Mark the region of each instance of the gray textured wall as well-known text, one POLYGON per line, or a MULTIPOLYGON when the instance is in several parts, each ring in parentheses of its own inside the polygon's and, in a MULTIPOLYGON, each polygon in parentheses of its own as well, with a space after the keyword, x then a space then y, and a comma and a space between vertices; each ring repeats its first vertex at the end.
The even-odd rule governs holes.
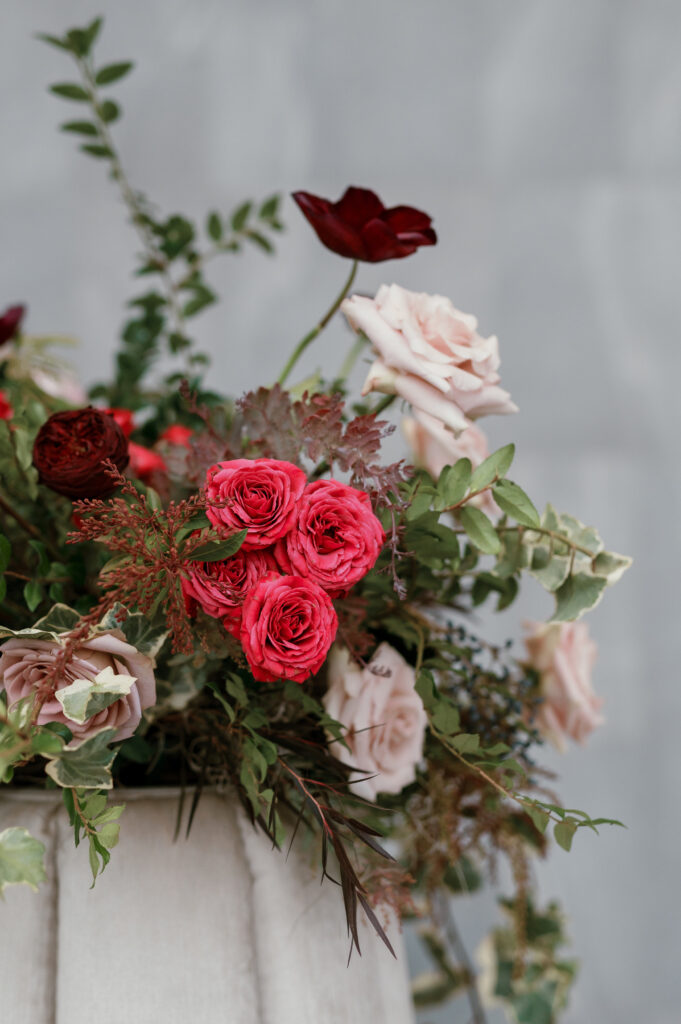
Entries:
MULTIPOLYGON (((1 304, 25 299, 31 307, 30 330, 72 333, 83 339, 82 368, 92 380, 110 357, 130 282, 134 239, 100 165, 79 156, 53 126, 67 108, 44 93, 46 83, 67 77, 63 56, 32 41, 31 33, 79 23, 103 10, 108 17, 101 57, 137 59, 140 69, 118 89, 127 114, 116 134, 132 179, 164 208, 199 214, 210 206, 229 208, 245 195, 304 188, 334 197, 349 183, 372 186, 389 202, 409 202, 433 213, 441 242, 408 260, 363 269, 358 286, 367 291, 386 280, 447 295, 500 337, 505 382, 522 411, 514 420, 489 421, 493 442, 518 441, 517 476, 534 496, 597 524, 611 547, 634 554, 636 567, 590 619, 601 653, 595 685, 606 700, 607 727, 559 763, 567 803, 621 818, 630 829, 580 837, 570 857, 557 850, 538 873, 541 891, 566 901, 583 970, 567 1020, 572 1024, 671 1024, 679 1019, 678 791, 679 757, 678 476, 681 192, 681 4, 676 0, 445 0, 354 2, 335 0, 148 0, 144 3, 28 0, 3 6, 0 39, 1 304)), ((255 251, 211 271, 225 298, 200 321, 201 342, 213 353, 216 385, 236 392, 276 373, 293 341, 314 321, 343 278, 341 262, 321 249, 291 203, 279 258, 270 262, 255 251)), ((550 603, 530 582, 523 604, 494 626, 498 635, 511 634, 524 615, 544 616, 550 603)), ((319 343, 307 365, 337 357, 345 335, 339 326, 319 343)), ((461 912, 474 941, 485 927, 478 908, 461 912)), ((441 1020, 468 1020, 465 1007, 441 1020)))

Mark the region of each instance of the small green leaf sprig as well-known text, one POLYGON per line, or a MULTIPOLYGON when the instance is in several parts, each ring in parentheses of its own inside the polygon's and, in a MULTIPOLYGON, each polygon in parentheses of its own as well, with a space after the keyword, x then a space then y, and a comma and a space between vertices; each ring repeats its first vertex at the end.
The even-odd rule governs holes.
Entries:
MULTIPOLYGON (((274 250, 271 235, 284 229, 279 216, 280 197, 275 194, 258 203, 244 201, 227 217, 214 210, 207 215, 205 226, 207 245, 200 249, 198 227, 181 213, 159 218, 151 203, 129 183, 110 130, 122 115, 120 103, 100 93, 128 75, 134 66, 131 60, 96 66, 93 51, 104 21, 100 16, 84 27, 68 30, 63 37, 41 34, 38 38, 74 57, 82 81, 54 83, 49 90, 60 99, 88 106, 88 117, 67 120, 61 126, 62 131, 81 137, 81 152, 108 163, 111 176, 118 186, 142 245, 138 276, 156 276, 160 286, 130 300, 134 314, 122 327, 123 350, 118 354, 114 384, 96 386, 91 396, 106 399, 110 405, 134 409, 146 404, 142 385, 163 344, 171 354, 185 353, 185 370, 181 376, 189 376, 193 387, 200 384, 201 370, 209 361, 205 354, 194 350, 186 322, 217 301, 217 295, 205 279, 204 267, 219 254, 239 252, 245 242, 271 254, 274 250)), ((177 374, 170 374, 165 383, 175 383, 177 374)))

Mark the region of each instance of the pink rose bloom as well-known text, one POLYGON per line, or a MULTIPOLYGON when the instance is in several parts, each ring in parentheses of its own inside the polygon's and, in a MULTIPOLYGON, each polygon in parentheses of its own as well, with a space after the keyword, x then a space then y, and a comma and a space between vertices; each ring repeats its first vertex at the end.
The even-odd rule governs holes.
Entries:
POLYGON ((178 424, 174 424, 166 428, 166 429, 160 436, 159 440, 164 441, 173 446, 180 446, 186 448, 190 447, 189 441, 194 432, 191 428, 178 424))
MULTIPOLYGON (((404 433, 413 451, 416 465, 426 469, 436 481, 445 465, 452 465, 461 458, 468 458, 474 471, 490 454, 485 433, 475 424, 470 421, 464 431, 456 437, 438 420, 428 414, 418 411, 413 418, 405 418, 402 424, 404 433)), ((492 495, 491 490, 486 490, 468 503, 479 508, 492 518, 498 518, 501 512, 492 495)))
POLYGON ((346 298, 341 307, 352 327, 368 337, 378 354, 365 382, 363 394, 375 391, 399 395, 416 409, 423 411, 440 420, 456 433, 465 429, 467 421, 483 415, 516 412, 517 408, 506 391, 500 388, 498 341, 496 337, 483 338, 477 332, 477 319, 457 310, 450 301, 442 296, 411 292, 396 285, 382 285, 374 299, 356 295, 346 298))
POLYGON ((351 660, 348 650, 335 644, 330 654, 328 668, 328 688, 323 704, 329 715, 346 727, 347 748, 338 742, 333 744, 333 753, 344 763, 358 769, 351 777, 353 791, 366 799, 375 800, 378 793, 396 794, 416 779, 416 764, 422 759, 427 718, 421 699, 415 689, 415 671, 388 643, 382 643, 365 669, 351 660))
POLYGON ((245 528, 248 532, 242 547, 245 551, 268 547, 294 527, 297 515, 297 506, 307 482, 305 473, 290 462, 263 458, 253 460, 243 459, 218 463, 207 471, 206 494, 209 501, 224 503, 222 507, 208 507, 206 513, 213 525, 223 534, 230 535, 245 528))
POLYGON ((165 461, 159 453, 129 440, 128 444, 129 464, 129 470, 132 475, 146 484, 158 473, 165 473, 166 469, 165 461))
POLYGON ((591 683, 591 673, 597 654, 597 646, 589 636, 587 624, 581 622, 563 622, 559 623, 525 623, 529 634, 524 638, 528 654, 527 663, 539 673, 540 694, 543 699, 535 714, 534 721, 541 733, 561 751, 565 751, 567 737, 583 745, 587 736, 604 721, 600 713, 603 701, 594 694, 591 683))
MULTIPOLYGON (((155 703, 156 695, 153 662, 127 642, 112 633, 102 633, 82 642, 66 665, 58 689, 65 689, 77 679, 92 680, 105 669, 110 669, 117 675, 133 676, 136 680, 129 693, 81 724, 67 718, 53 690, 41 706, 37 719, 39 725, 57 721, 68 726, 75 739, 82 740, 104 728, 116 728, 116 742, 132 736, 141 719, 142 711, 155 703)), ((8 640, 0 647, 0 688, 4 688, 10 706, 40 690, 46 675, 62 649, 58 643, 47 640, 15 637, 8 640)))
POLYGON ((328 594, 312 580, 294 576, 280 576, 272 572, 257 583, 244 602, 240 638, 251 672, 257 681, 271 682, 286 678, 301 683, 320 669, 336 634, 338 623, 336 614, 328 594))
POLYGON ((229 620, 224 623, 226 627, 239 632, 243 601, 258 581, 269 572, 276 569, 276 564, 270 552, 245 552, 241 548, 235 555, 223 561, 207 562, 187 562, 184 567, 189 576, 181 580, 182 590, 189 608, 195 602, 210 616, 229 620))
POLYGON ((59 399, 75 407, 87 406, 88 401, 87 394, 74 373, 67 368, 54 365, 46 368, 33 367, 30 371, 30 375, 35 384, 44 392, 52 397, 59 399))
POLYGON ((284 572, 311 578, 334 598, 344 594, 374 566, 385 540, 385 535, 380 522, 374 514, 367 494, 345 484, 332 480, 320 480, 307 485, 298 506, 296 526, 275 546, 275 557, 284 572))

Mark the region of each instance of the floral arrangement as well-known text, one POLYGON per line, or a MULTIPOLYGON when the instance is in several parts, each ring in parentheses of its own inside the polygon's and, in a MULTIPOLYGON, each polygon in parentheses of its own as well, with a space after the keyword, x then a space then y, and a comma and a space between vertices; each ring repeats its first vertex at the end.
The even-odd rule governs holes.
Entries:
MULTIPOLYGON (((407 206, 386 207, 372 191, 352 187, 336 203, 301 191, 292 196, 324 247, 351 263, 347 282, 329 310, 295 348, 274 385, 266 384, 237 399, 206 388, 206 359, 190 338, 190 322, 217 298, 203 274, 207 260, 252 244, 270 253, 281 226, 277 196, 207 216, 205 235, 185 216, 162 217, 128 182, 111 134, 121 111, 107 89, 132 69, 128 61, 97 67, 92 53, 102 19, 91 25, 44 39, 74 59, 81 78, 52 86, 52 92, 87 113, 62 125, 86 154, 108 165, 140 239, 142 292, 132 299, 112 380, 85 393, 51 351, 57 339, 28 336, 23 306, 11 306, 0 318, 0 589, 0 782, 57 789, 96 879, 119 839, 120 786, 178 785, 192 802, 190 820, 206 786, 235 791, 255 826, 284 848, 301 828, 310 835, 322 875, 339 881, 352 945, 359 950, 358 915, 364 913, 388 947, 381 906, 415 919, 434 968, 414 983, 418 1006, 467 993, 475 1021, 484 1021, 483 995, 497 1001, 517 1021, 550 1022, 564 1008, 576 964, 563 956, 563 917, 557 905, 537 907, 530 887, 530 862, 548 851, 550 823, 556 843, 568 851, 575 833, 607 821, 562 806, 538 760, 543 742, 583 741, 602 718, 590 678, 596 649, 581 618, 628 567, 630 559, 606 550, 596 530, 548 506, 542 515, 510 475, 514 445, 490 453, 480 423, 484 416, 517 412, 500 381, 499 343, 445 298, 384 284, 374 298, 351 291, 359 264, 405 258, 437 242, 429 215, 407 206), (509 862, 516 892, 500 901, 506 921, 492 931, 482 951, 483 975, 478 979, 454 925, 449 896, 477 889, 501 856, 509 862), (502 613, 529 575, 556 599, 549 622, 530 625, 519 653, 487 643, 473 630, 472 609, 494 602, 502 613), (349 354, 338 375, 291 383, 299 357, 338 312, 349 324, 349 354), (401 407, 412 460, 385 463, 380 445, 395 428, 382 416, 401 407), (371 357, 361 397, 349 394, 347 379, 357 358, 371 357), (162 375, 159 356, 174 358, 178 368, 162 375)), ((42 845, 19 826, 0 833, 0 886, 43 881, 42 845)))

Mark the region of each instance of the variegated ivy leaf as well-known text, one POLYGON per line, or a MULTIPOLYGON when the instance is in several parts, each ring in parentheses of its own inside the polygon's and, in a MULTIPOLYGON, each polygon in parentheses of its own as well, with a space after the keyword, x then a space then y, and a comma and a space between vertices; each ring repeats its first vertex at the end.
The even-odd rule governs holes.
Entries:
POLYGON ((168 635, 167 629, 162 626, 153 625, 146 616, 140 613, 128 613, 124 606, 117 602, 106 614, 97 626, 97 631, 118 631, 124 639, 140 652, 153 660, 159 652, 168 635))
POLYGON ((81 725, 90 718, 104 710, 122 697, 129 694, 133 685, 137 681, 136 677, 124 674, 116 674, 111 666, 107 666, 97 674, 93 680, 77 679, 67 687, 57 690, 55 695, 62 707, 66 717, 81 725))
POLYGON ((98 789, 112 789, 113 782, 110 769, 117 752, 110 749, 108 745, 114 738, 116 729, 105 729, 78 743, 71 743, 64 748, 58 757, 51 758, 45 768, 46 772, 59 786, 67 788, 98 789))
POLYGON ((12 827, 0 832, 0 898, 7 886, 17 884, 27 884, 35 891, 40 883, 46 880, 44 860, 45 846, 33 837, 24 827, 12 827))

